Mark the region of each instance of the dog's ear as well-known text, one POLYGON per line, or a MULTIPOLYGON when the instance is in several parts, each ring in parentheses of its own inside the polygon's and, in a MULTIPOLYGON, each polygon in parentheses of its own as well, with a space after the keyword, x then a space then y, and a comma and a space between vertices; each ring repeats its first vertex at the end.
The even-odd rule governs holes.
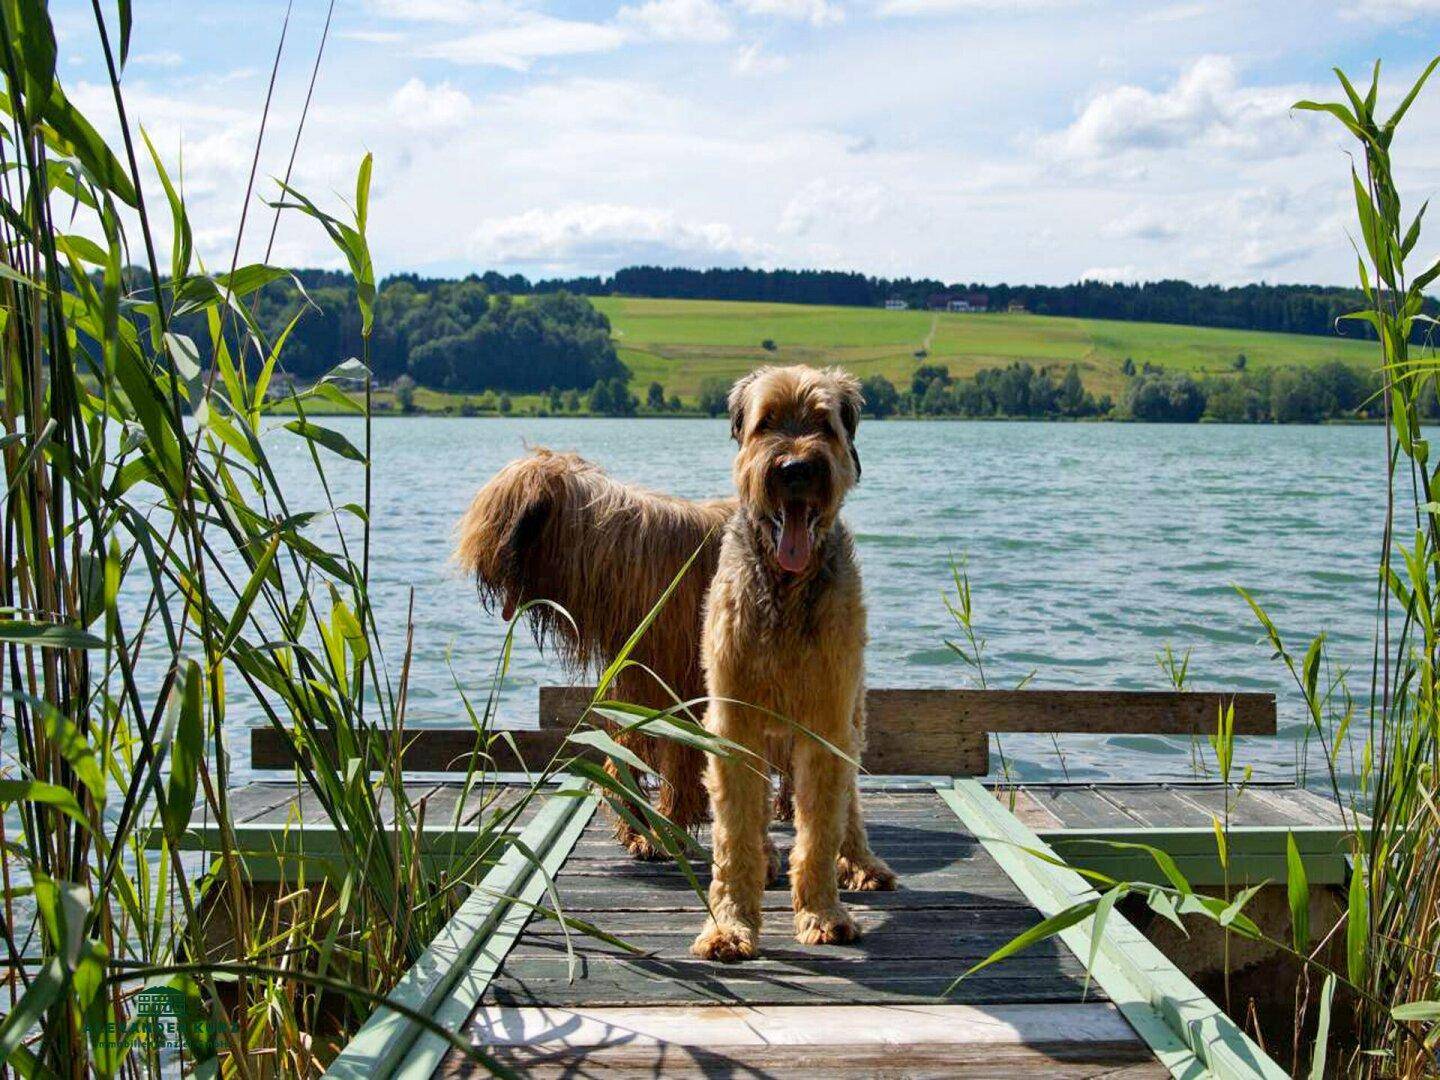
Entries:
POLYGON ((738 444, 741 440, 745 422, 749 388, 756 380, 764 369, 756 369, 738 379, 732 386, 728 395, 728 408, 731 425, 731 436, 738 444))
POLYGON ((849 452, 854 464, 857 482, 860 478, 862 473, 861 463, 855 443, 855 439, 864 403, 864 399, 861 385, 856 378, 848 373, 835 369, 835 376, 840 392, 840 420, 846 434, 849 452))

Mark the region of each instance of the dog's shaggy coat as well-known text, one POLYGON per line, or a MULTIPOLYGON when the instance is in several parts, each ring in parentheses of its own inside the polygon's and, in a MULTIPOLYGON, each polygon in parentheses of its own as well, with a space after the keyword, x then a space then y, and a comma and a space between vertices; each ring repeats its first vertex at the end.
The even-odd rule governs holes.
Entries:
MULTIPOLYGON (((576 455, 539 449, 505 467, 480 490, 458 526, 456 561, 474 576, 486 606, 501 605, 507 619, 523 604, 544 599, 564 608, 570 618, 541 603, 526 612, 540 642, 553 641, 576 670, 595 669, 612 659, 692 555, 699 557, 632 654, 682 700, 721 695, 781 714, 783 723, 757 710, 717 702, 707 711, 707 726, 753 748, 782 772, 781 813, 789 811, 792 785, 798 839, 790 860, 797 938, 812 943, 848 940, 858 932, 836 897, 837 889, 893 889, 895 876, 869 849, 854 792, 854 767, 825 743, 857 761, 863 748, 865 614, 850 536, 837 517, 845 492, 860 478, 854 440, 861 403, 858 383, 843 372, 796 367, 759 369, 736 384, 730 397, 732 433, 741 447, 734 466, 739 498, 691 502, 619 483, 576 455), (801 491, 781 490, 780 471, 801 459, 810 464, 801 491), (782 532, 782 512, 790 494, 804 504, 782 532)), ((661 774, 656 809, 681 826, 692 827, 704 820, 708 782, 717 815, 712 903, 716 915, 696 943, 696 953, 726 960, 753 956, 758 936, 760 891, 780 866, 765 829, 769 817, 768 784, 752 766, 712 759, 677 742, 632 735, 628 745, 661 774)), ((670 707, 675 698, 637 666, 621 673, 614 696, 654 707, 670 707)), ((638 857, 660 856, 646 838, 619 821, 616 835, 638 857)))
MULTIPOLYGON (((474 575, 486 606, 501 605, 507 621, 523 603, 544 599, 566 610, 568 618, 546 603, 535 603, 526 613, 540 643, 555 642, 563 658, 577 671, 592 670, 612 660, 697 549, 703 549, 630 658, 654 672, 683 702, 705 695, 699 648, 702 602, 718 557, 721 527, 735 512, 735 499, 691 502, 622 484, 576 455, 540 449, 506 466, 479 491, 457 528, 456 562, 474 575)), ((623 740, 662 777, 655 808, 681 827, 694 827, 704 821, 703 753, 679 742, 629 734, 623 740)), ((640 667, 628 667, 617 677, 613 697, 654 708, 671 708, 675 700, 640 667)), ((646 837, 618 820, 617 835, 634 856, 645 858, 661 856, 646 837)))
MULTIPOLYGON (((854 441, 862 402, 858 382, 838 369, 762 368, 736 383, 729 398, 733 432, 740 446, 733 466, 740 507, 729 519, 706 603, 701 649, 709 699, 706 728, 777 764, 787 762, 793 791, 796 838, 789 862, 795 935, 804 944, 842 943, 858 937, 859 929, 838 897, 838 888, 891 888, 894 874, 870 851, 859 809, 855 769, 864 747, 863 654, 867 636, 861 582, 850 534, 838 517, 842 500, 861 475, 854 441)), ((713 812, 711 916, 692 947, 697 956, 723 960, 745 959, 756 955, 769 857, 765 848, 770 805, 767 777, 741 756, 714 756, 708 761, 707 780, 713 812)))

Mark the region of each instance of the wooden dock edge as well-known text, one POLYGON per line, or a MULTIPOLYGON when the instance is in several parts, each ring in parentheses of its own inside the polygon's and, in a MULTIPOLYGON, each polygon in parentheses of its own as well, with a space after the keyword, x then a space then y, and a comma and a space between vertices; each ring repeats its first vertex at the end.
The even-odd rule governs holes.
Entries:
MULTIPOLYGON (((1278 1065, 1126 919, 1112 909, 1101 936, 1094 935, 1093 917, 1060 932, 1058 936, 1090 970, 1090 974, 1174 1077, 1190 1080, 1211 1076, 1229 1080, 1282 1080, 1289 1075, 1278 1065)), ((1079 873, 1030 854, 1035 851, 1060 861, 1047 844, 1010 812, 979 782, 971 778, 955 778, 951 784, 936 783, 938 793, 1043 916, 1047 918, 1075 904, 1098 895, 1079 873)))
MULTIPOLYGON (((488 872, 386 999, 430 1019, 452 1035, 456 1034, 479 1001, 496 970, 593 815, 598 802, 581 779, 571 777, 558 786, 492 870, 488 872)), ((323 1074, 339 1080, 388 1080, 393 1077, 430 1077, 453 1042, 398 1011, 380 1005, 323 1074)))

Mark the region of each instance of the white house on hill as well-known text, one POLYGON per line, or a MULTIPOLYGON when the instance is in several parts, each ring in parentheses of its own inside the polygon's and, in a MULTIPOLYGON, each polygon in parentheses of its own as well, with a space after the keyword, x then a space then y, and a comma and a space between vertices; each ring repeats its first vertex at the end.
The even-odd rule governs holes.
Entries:
POLYGON ((886 310, 904 310, 908 309, 908 304, 906 300, 896 297, 891 297, 886 300, 884 306, 886 310))

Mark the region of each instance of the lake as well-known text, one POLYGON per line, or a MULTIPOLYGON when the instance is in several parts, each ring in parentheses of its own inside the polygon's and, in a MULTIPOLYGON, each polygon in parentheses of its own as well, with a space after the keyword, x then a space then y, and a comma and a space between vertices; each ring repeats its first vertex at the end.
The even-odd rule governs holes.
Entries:
MULTIPOLYGON (((1326 630, 1335 660, 1354 665, 1356 695, 1367 693, 1385 436, 1380 428, 952 422, 863 423, 858 437, 865 478, 847 503, 846 516, 856 535, 870 609, 869 685, 959 687, 976 685, 975 675, 943 643, 958 633, 942 602, 953 557, 967 560, 991 687, 1010 686, 1032 672, 1034 687, 1168 689, 1156 652, 1192 648, 1190 686, 1197 689, 1277 691, 1283 738, 1243 740, 1237 759, 1265 777, 1294 777, 1304 725, 1299 697, 1233 585, 1254 593, 1299 653, 1310 635, 1326 630)), ((447 566, 452 528, 476 488, 529 444, 577 450, 622 479, 691 497, 726 493, 733 446, 724 420, 377 419, 372 571, 378 616, 393 666, 398 673, 410 589, 414 588, 415 644, 410 723, 463 723, 455 680, 475 699, 484 699, 502 638, 500 619, 481 610, 470 584, 447 566)), ((1002 746, 1015 772, 1026 778, 1190 778, 1191 741, 1145 737, 1066 737, 1061 762, 1048 736, 1009 736, 1002 746)), ((525 637, 518 643, 501 715, 533 724, 536 685, 567 680, 525 637)), ((302 443, 285 434, 270 443, 295 503, 318 507, 320 496, 302 443)), ((237 701, 230 718, 237 727, 256 718, 237 701)), ((358 422, 326 420, 358 439, 358 422)), ((336 501, 358 496, 359 486, 344 482, 336 501)), ((329 455, 338 476, 352 468, 329 455)))

